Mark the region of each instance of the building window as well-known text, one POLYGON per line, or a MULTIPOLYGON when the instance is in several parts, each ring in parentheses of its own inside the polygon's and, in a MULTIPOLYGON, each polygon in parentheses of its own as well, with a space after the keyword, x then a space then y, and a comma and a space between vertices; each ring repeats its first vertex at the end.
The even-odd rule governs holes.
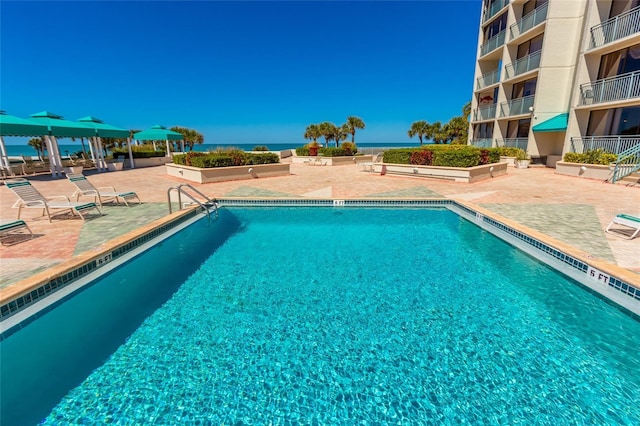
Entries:
POLYGON ((548 3, 548 0, 530 0, 524 4, 523 9, 522 15, 523 17, 537 8, 542 5, 548 3))
POLYGON ((632 107, 617 108, 613 109, 591 111, 587 131, 587 136, 640 135, 640 106, 630 106, 632 107))
POLYGON ((602 56, 597 80, 640 70, 640 44, 638 44, 633 46, 602 56))
POLYGON ((526 56, 539 51, 542 49, 543 37, 543 33, 531 39, 526 41, 518 46, 517 55, 517 59, 519 59, 526 56))
POLYGON ((528 96, 534 95, 536 91, 537 77, 535 78, 516 83, 513 86, 511 100, 516 99, 528 96))
POLYGON ((474 135, 473 140, 485 139, 490 139, 493 137, 493 133, 494 123, 492 122, 490 123, 481 123, 474 126, 474 135))
POLYGON ((509 121, 507 128, 507 138, 527 138, 529 133, 530 125, 530 117, 525 119, 509 121))
POLYGON ((616 0, 611 2, 611 7, 609 15, 609 18, 612 18, 628 11, 640 5, 640 0, 616 0))
POLYGON ((490 39, 498 34, 502 31, 506 29, 507 17, 508 13, 505 12, 497 19, 490 24, 484 31, 484 40, 486 41, 490 39))

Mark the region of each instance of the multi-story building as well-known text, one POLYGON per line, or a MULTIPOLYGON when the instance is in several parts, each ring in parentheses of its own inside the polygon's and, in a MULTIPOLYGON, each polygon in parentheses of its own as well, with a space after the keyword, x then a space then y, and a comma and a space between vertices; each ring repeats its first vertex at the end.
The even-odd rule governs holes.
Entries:
POLYGON ((618 154, 633 147, 640 149, 640 0, 483 0, 472 104, 469 143, 478 146, 511 146, 525 148, 536 162, 552 166, 567 152, 579 152, 599 148, 618 154))

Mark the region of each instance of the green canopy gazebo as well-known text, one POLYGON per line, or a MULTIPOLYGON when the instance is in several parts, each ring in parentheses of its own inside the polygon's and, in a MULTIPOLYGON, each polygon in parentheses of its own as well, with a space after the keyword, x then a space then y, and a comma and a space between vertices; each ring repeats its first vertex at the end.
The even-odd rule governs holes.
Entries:
POLYGON ((135 140, 166 141, 166 155, 170 157, 169 141, 179 141, 184 139, 182 134, 168 129, 160 125, 156 125, 147 130, 135 133, 133 136, 135 140))
POLYGON ((97 155, 102 161, 96 161, 96 164, 104 165, 104 159, 102 155, 102 145, 101 138, 105 137, 108 138, 126 138, 128 147, 130 164, 132 169, 135 167, 130 142, 130 133, 128 130, 124 129, 104 123, 102 120, 91 116, 86 116, 78 120, 78 122, 89 127, 94 129, 95 132, 94 137, 97 141, 96 149, 94 151, 94 145, 92 140, 90 140, 90 147, 92 156, 95 162, 97 155))
POLYGON ((48 129, 45 125, 10 115, 0 110, 0 165, 10 171, 11 169, 10 163, 4 141, 3 136, 42 136, 47 135, 48 129))

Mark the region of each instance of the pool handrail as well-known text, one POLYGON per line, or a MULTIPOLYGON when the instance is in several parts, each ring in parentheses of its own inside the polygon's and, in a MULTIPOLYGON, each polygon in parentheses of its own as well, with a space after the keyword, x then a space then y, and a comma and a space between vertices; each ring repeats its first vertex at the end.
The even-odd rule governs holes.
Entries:
POLYGON ((172 212, 171 192, 176 191, 178 195, 178 204, 182 209, 182 199, 181 195, 183 194, 193 202, 203 208, 210 220, 210 209, 213 208, 216 217, 218 213, 218 206, 215 199, 211 199, 200 191, 195 188, 191 185, 186 183, 181 184, 176 186, 170 187, 167 191, 169 214, 173 213, 172 212), (185 190, 184 187, 188 188, 195 193, 206 200, 204 203, 199 200, 194 196, 185 190))

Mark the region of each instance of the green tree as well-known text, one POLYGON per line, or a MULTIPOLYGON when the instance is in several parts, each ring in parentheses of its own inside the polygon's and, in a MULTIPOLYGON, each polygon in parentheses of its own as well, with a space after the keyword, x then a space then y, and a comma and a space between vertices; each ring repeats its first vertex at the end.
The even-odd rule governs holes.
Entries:
POLYGON ((36 138, 32 138, 28 141, 28 145, 36 150, 37 154, 37 156, 43 160, 44 162, 45 158, 46 145, 43 137, 37 137, 36 138))
POLYGON ((337 132, 337 128, 336 125, 330 122, 324 122, 319 125, 321 136, 325 138, 325 145, 328 147, 330 141, 334 140, 337 132))
POLYGON ((315 124, 310 124, 306 129, 304 134, 304 138, 307 139, 314 141, 312 142, 317 142, 317 138, 322 136, 322 133, 320 129, 320 126, 315 124))
POLYGON ((442 130, 442 124, 438 121, 437 121, 432 124, 428 125, 425 133, 425 137, 432 140, 436 143, 439 143, 442 130), (438 135, 438 138, 436 138, 436 135, 438 135))
POLYGON ((336 125, 333 139, 335 140, 336 144, 336 148, 339 147, 340 143, 344 140, 346 140, 349 134, 351 134, 351 129, 348 124, 347 125, 346 123, 341 126, 337 127, 336 125))
POLYGON ((408 131, 408 136, 411 138, 418 136, 421 146, 423 143, 423 139, 427 134, 428 130, 430 126, 428 122, 424 120, 420 120, 412 123, 411 127, 408 131))
POLYGON ((190 151, 193 151, 193 147, 197 144, 204 144, 204 136, 199 132, 193 129, 178 126, 174 126, 169 129, 182 134, 183 136, 184 143, 188 146, 190 151))
POLYGON ((351 134, 352 138, 351 142, 355 144, 355 137, 356 129, 364 129, 365 125, 364 121, 360 118, 356 116, 348 116, 345 125, 347 126, 347 130, 349 134, 351 134))
POLYGON ((465 144, 467 143, 469 124, 468 120, 463 116, 453 117, 445 126, 444 125, 446 133, 447 133, 452 144, 465 144))
POLYGON ((471 111, 471 101, 469 101, 463 106, 462 111, 462 117, 466 120, 468 121, 470 117, 471 111))

